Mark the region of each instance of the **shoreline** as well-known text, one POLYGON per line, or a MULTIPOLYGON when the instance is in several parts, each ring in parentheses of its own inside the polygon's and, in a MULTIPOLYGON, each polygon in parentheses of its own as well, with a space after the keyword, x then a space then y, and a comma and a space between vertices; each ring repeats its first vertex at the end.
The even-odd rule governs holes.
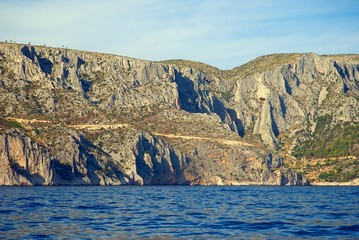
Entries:
POLYGON ((347 182, 310 182, 311 186, 359 186, 359 179, 354 179, 353 181, 347 182))
POLYGON ((85 185, 87 184, 81 185, 76 185, 78 184, 70 185, 15 185, 0 185, 0 189, 2 187, 140 187, 155 186, 160 187, 177 186, 202 187, 200 186, 211 187, 239 187, 243 186, 250 187, 306 187, 337 186, 344 186, 342 187, 349 186, 358 186, 359 188, 359 181, 354 181, 352 182, 315 182, 311 183, 308 185, 280 185, 272 184, 252 183, 230 184, 224 184, 220 185, 216 184, 196 184, 190 185, 186 184, 180 185, 175 184, 171 185, 85 185))

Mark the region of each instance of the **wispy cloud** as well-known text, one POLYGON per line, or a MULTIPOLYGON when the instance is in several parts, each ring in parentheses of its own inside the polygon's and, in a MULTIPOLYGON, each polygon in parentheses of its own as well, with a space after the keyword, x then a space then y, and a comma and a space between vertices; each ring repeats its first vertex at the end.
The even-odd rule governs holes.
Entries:
POLYGON ((311 51, 321 53, 359 53, 359 24, 359 4, 355 1, 331 1, 319 0, 289 1, 285 0, 263 1, 251 1, 229 0, 225 1, 205 0, 186 0, 178 1, 156 0, 143 0, 99 1, 89 0, 83 1, 75 0, 71 1, 37 0, 29 1, 21 0, 17 1, 3 0, 0 4, 0 39, 15 40, 19 42, 30 42, 55 46, 65 45, 72 48, 112 53, 151 60, 182 58, 202 61, 221 68, 232 68, 260 55, 278 52, 307 52, 311 51))

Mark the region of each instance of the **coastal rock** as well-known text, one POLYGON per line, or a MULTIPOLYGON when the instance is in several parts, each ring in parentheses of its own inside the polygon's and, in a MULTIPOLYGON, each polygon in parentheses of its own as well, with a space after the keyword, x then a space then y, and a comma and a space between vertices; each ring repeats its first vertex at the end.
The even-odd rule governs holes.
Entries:
POLYGON ((128 178, 130 184, 143 185, 179 185, 188 184, 188 183, 184 175, 184 170, 190 159, 185 156, 179 151, 175 149, 166 142, 146 132, 133 129, 122 129, 107 131, 101 131, 97 132, 94 144, 102 146, 102 149, 111 157, 113 162, 120 164, 123 168, 125 174, 128 178))
POLYGON ((30 138, 19 131, 19 130, 15 129, 0 133, 0 185, 53 185, 53 170, 51 166, 51 160, 48 151, 42 146, 34 141, 30 138))
POLYGON ((330 116, 329 126, 333 128, 359 122, 358 79, 358 63, 355 56, 320 56, 313 53, 301 54, 276 54, 261 57, 232 70, 225 71, 197 62, 181 60, 154 62, 113 55, 49 47, 0 43, 0 117, 17 121, 33 120, 18 130, 2 130, 1 160, 3 175, 3 184, 113 185, 136 184, 223 184, 304 185, 308 183, 306 179, 286 166, 293 160, 292 151, 302 146, 305 141, 312 138, 318 126, 318 120, 330 116))
POLYGON ((297 132, 301 130, 305 130, 306 125, 314 126, 318 115, 332 114, 335 122, 358 122, 358 117, 359 113, 358 102, 349 93, 358 95, 358 65, 342 63, 325 58, 312 53, 308 53, 293 60, 289 63, 267 69, 260 73, 256 72, 237 81, 237 84, 234 89, 235 94, 230 106, 234 108, 237 113, 239 120, 244 123, 247 133, 260 135, 262 140, 265 145, 272 149, 278 149, 283 132, 297 132), (339 99, 341 104, 338 105, 339 99))

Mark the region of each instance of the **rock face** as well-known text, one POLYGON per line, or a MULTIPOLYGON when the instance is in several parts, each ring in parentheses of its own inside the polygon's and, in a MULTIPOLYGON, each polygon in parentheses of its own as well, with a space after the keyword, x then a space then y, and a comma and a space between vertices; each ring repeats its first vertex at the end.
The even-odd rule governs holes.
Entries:
POLYGON ((49 154, 47 150, 17 130, 12 130, 1 134, 0 135, 0 185, 49 185, 53 184, 53 171, 49 154))
POLYGON ((241 152, 236 149, 227 149, 228 155, 223 158, 221 162, 211 163, 202 158, 206 155, 216 154, 216 149, 211 149, 214 145, 210 143, 203 145, 202 151, 186 156, 179 151, 173 148, 167 143, 145 132, 132 130, 110 131, 101 132, 95 142, 103 145, 105 140, 119 140, 119 137, 128 136, 122 144, 106 143, 103 149, 99 149, 83 136, 72 130, 61 129, 62 133, 58 133, 58 129, 45 129, 38 130, 43 134, 52 135, 43 137, 49 142, 46 148, 36 143, 32 138, 25 135, 16 129, 4 131, 1 135, 1 177, 0 185, 135 185, 165 185, 172 184, 231 185, 246 184, 283 185, 305 185, 309 183, 298 174, 283 166, 283 159, 279 157, 273 157, 272 154, 247 151, 241 152), (254 158, 261 154, 266 154, 261 156, 259 162, 254 158), (56 132, 56 138, 52 137, 56 132))
MULTIPOLYGON (((74 131, 67 129, 50 129, 39 129, 44 135, 57 133, 55 138, 51 136, 43 137, 51 143, 47 147, 50 151, 38 144, 31 138, 25 135, 16 129, 4 131, 1 135, 1 163, 1 174, 0 185, 127 185, 131 184, 138 185, 157 185, 180 184, 189 184, 183 174, 184 161, 189 160, 161 140, 144 132, 137 132, 131 136, 132 140, 126 139, 126 146, 121 146, 116 149, 110 148, 109 153, 99 149, 83 136, 74 131), (58 134, 59 130, 64 131, 58 134)), ((108 133, 114 136, 119 132, 104 132, 101 138, 108 137, 108 133)))
POLYGON ((189 184, 184 176, 184 169, 190 160, 179 151, 170 146, 168 143, 150 134, 143 131, 132 129, 120 129, 116 130, 109 130, 100 132, 99 135, 95 137, 94 143, 103 146, 102 149, 107 152, 112 159, 112 161, 122 166, 124 170, 123 170, 130 184, 147 185, 189 184))
POLYGON ((297 147, 315 131, 317 118, 330 114, 332 118, 332 125, 358 121, 358 75, 358 64, 354 56, 319 56, 314 53, 266 56, 229 71, 224 71, 199 63, 184 61, 152 62, 112 55, 46 47, 0 43, 0 110, 1 152, 0 185, 53 185, 200 184, 219 185, 223 184, 308 185, 307 179, 287 167, 286 161, 293 148, 297 147), (11 121, 19 121, 23 126, 12 125, 11 121))
POLYGON ((264 144, 273 149, 278 149, 281 135, 287 131, 290 136, 301 130, 305 129, 305 125, 315 126, 315 123, 319 115, 324 115, 328 113, 334 116, 334 121, 339 122, 358 122, 359 110, 359 103, 355 96, 358 96, 359 80, 358 82, 358 64, 351 64, 339 63, 317 55, 312 53, 309 53, 302 56, 295 62, 276 67, 262 73, 255 73, 243 79, 237 81, 237 84, 233 90, 234 94, 232 105, 245 126, 254 126, 253 129, 246 127, 251 133, 260 135, 264 144), (339 103, 336 101, 340 101, 342 106, 338 108, 333 107, 339 103), (350 91, 353 95, 349 94, 350 91))

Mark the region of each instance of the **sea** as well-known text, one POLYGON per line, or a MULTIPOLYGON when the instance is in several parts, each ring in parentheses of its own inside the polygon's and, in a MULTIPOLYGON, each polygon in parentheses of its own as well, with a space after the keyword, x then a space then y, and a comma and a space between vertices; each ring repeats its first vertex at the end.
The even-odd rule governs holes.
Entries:
POLYGON ((228 186, 84 186, 53 186, 49 187, 0 187, 0 239, 359 239, 359 187, 318 187, 228 186))

